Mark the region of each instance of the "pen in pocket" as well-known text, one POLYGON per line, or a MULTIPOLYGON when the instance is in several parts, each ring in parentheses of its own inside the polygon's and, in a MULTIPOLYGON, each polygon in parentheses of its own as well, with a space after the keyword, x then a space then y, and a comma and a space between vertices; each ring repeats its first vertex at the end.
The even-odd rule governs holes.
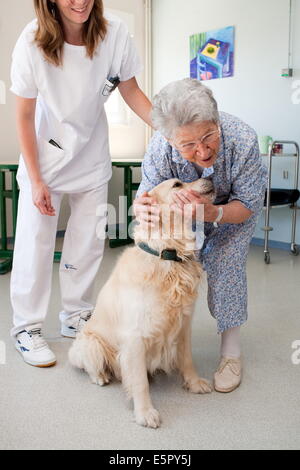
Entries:
POLYGON ((51 144, 61 149, 63 148, 56 142, 52 139, 50 139, 49 142, 51 144))

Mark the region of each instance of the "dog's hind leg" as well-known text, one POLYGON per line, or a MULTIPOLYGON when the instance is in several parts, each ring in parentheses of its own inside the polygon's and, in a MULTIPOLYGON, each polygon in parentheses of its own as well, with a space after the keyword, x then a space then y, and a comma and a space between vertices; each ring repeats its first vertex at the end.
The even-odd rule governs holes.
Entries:
POLYGON ((105 346, 105 342, 99 336, 89 332, 89 333, 82 332, 77 337, 73 343, 69 351, 69 359, 72 365, 81 369, 84 369, 88 374, 92 382, 101 386, 109 383, 110 375, 108 371, 109 363, 109 357, 112 353, 105 346))
POLYGON ((147 376, 146 355, 145 346, 142 338, 134 338, 130 337, 125 340, 122 345, 119 358, 121 369, 122 383, 128 395, 133 398, 134 406, 134 412, 136 421, 139 425, 155 428, 159 427, 160 423, 160 417, 158 411, 153 407, 149 392, 149 384, 147 376))

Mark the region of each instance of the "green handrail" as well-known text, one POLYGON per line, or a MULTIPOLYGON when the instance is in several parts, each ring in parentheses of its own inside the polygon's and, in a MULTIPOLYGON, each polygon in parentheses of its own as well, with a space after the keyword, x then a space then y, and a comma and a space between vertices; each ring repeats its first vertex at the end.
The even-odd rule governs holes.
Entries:
MULTIPOLYGON (((13 240, 15 237, 16 229, 19 191, 16 176, 18 168, 18 164, 10 163, 0 163, 0 223, 1 227, 0 254, 0 274, 5 274, 11 270, 13 254, 13 248, 8 248, 7 220, 6 199, 12 199, 12 218, 13 240), (9 179, 9 183, 10 189, 7 189, 7 183, 6 179, 9 179)), ((132 193, 139 188, 139 183, 133 182, 132 173, 132 167, 141 167, 141 160, 112 160, 112 165, 117 168, 121 168, 124 170, 123 179, 123 186, 124 194, 127 198, 127 238, 123 239, 113 239, 108 242, 111 248, 128 244, 133 242, 128 233, 128 228, 133 218, 129 213, 129 209, 132 205, 133 199, 132 193)), ((55 251, 54 256, 54 262, 60 261, 61 255, 61 251, 55 251)))

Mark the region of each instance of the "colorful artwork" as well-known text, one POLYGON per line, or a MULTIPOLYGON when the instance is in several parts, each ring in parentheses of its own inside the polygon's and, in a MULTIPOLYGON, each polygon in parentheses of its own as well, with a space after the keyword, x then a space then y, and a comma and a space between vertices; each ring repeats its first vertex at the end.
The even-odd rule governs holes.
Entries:
POLYGON ((222 29, 209 31, 209 32, 192 35, 190 38, 190 77, 200 80, 208 80, 233 76, 234 70, 234 27, 230 26, 222 29))

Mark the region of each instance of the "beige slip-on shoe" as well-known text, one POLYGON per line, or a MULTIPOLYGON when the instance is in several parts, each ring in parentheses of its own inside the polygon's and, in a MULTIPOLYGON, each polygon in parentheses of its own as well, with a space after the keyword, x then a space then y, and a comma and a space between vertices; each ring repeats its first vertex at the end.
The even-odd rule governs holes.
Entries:
POLYGON ((225 393, 230 392, 237 388, 241 384, 242 370, 242 363, 240 358, 226 357, 222 356, 220 364, 218 369, 214 375, 214 386, 216 391, 225 393))

